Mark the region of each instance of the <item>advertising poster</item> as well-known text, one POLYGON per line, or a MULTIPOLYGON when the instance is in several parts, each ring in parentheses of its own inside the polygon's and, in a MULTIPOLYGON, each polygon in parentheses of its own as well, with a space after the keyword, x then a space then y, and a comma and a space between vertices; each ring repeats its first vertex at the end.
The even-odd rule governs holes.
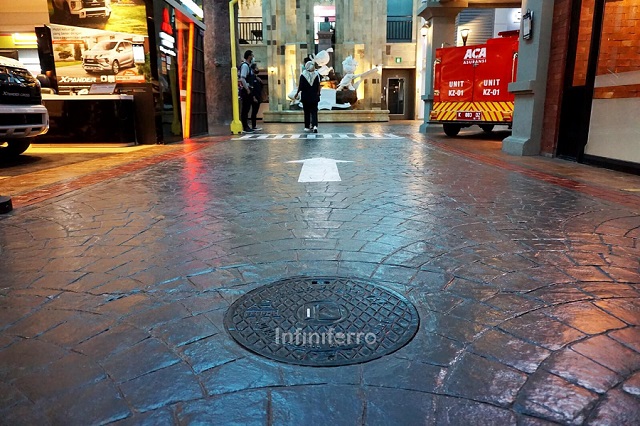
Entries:
POLYGON ((146 36, 147 34, 146 11, 145 0, 48 0, 50 23, 54 24, 97 29, 113 32, 121 32, 146 36))
POLYGON ((49 0, 50 5, 52 42, 58 83, 59 87, 65 86, 76 87, 87 87, 95 83, 143 83, 150 79, 149 45, 147 32, 145 7, 142 0, 121 0, 116 3, 108 0, 65 1, 49 0))

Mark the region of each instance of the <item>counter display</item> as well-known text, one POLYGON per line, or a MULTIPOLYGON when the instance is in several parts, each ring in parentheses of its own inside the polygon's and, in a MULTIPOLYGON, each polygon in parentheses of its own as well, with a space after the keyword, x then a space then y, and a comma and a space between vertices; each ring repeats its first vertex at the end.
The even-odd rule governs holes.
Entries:
POLYGON ((39 143, 121 143, 133 144, 137 143, 135 127, 135 113, 133 96, 129 95, 43 95, 43 103, 49 112, 50 124, 50 131, 38 139, 39 143))

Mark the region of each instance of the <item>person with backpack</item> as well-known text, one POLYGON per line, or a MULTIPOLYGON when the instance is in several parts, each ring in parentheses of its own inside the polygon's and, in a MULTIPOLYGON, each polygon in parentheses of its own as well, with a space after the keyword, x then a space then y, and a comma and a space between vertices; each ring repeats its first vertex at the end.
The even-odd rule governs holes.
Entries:
POLYGON ((244 54, 244 60, 240 66, 239 75, 239 86, 240 98, 242 103, 241 107, 240 120, 242 124, 244 132, 249 133, 253 132, 253 131, 248 122, 250 110, 252 106, 252 94, 254 79, 255 79, 251 68, 251 64, 254 57, 252 50, 247 50, 244 54))
POLYGON ((259 75, 260 70, 256 63, 252 63, 250 68, 254 76, 254 80, 252 92, 251 120, 252 127, 252 131, 257 132, 263 129, 256 127, 257 121, 257 116, 260 106, 262 98, 263 83, 259 75))

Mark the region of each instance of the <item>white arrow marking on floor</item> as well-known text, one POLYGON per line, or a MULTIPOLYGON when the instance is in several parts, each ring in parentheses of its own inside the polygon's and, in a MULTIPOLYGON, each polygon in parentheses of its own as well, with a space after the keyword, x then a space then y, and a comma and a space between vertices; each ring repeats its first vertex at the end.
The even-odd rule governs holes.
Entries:
POLYGON ((312 158, 303 160, 290 161, 287 163, 302 163, 303 165, 299 177, 298 182, 320 182, 341 181, 336 162, 337 163, 348 163, 353 161, 336 160, 327 158, 312 158))

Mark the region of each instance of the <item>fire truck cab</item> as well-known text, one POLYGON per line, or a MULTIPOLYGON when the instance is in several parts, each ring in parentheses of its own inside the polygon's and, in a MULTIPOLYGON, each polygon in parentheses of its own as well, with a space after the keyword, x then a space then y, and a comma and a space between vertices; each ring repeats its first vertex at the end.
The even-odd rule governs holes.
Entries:
POLYGON ((499 37, 488 40, 485 44, 469 46, 441 48, 436 50, 436 58, 434 62, 434 98, 429 122, 442 124, 444 132, 449 136, 456 136, 463 127, 478 125, 486 132, 492 131, 495 125, 507 125, 511 128, 514 104, 514 95, 508 92, 508 84, 515 80, 517 69, 518 31, 499 32, 499 37))

